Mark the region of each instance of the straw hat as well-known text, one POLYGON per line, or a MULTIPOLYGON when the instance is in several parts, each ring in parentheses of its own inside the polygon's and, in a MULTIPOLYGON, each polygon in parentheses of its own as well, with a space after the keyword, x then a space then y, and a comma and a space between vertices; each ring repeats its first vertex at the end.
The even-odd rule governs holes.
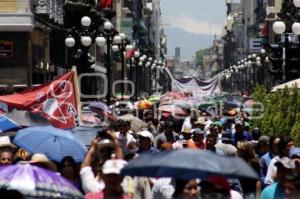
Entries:
POLYGON ((204 117, 200 117, 197 119, 198 120, 193 123, 195 124, 206 125, 207 123, 207 122, 204 117))
POLYGON ((192 133, 190 128, 186 127, 185 126, 182 132, 183 133, 187 134, 191 134, 192 133))
POLYGON ((39 153, 37 153, 32 156, 30 161, 28 162, 33 165, 40 166, 49 170, 56 172, 57 170, 57 168, 55 164, 51 161, 50 161, 46 155, 39 153))

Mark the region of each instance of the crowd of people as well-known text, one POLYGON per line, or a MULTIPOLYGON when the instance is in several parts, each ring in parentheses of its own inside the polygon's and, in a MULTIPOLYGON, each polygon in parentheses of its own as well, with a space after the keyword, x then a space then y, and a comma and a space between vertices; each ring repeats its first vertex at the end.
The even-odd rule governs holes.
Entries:
MULTIPOLYGON (((249 121, 242 117, 213 117, 204 112, 188 109, 185 119, 179 119, 167 113, 163 114, 158 118, 148 117, 146 121, 149 127, 136 132, 131 131, 130 122, 118 119, 108 127, 100 129, 97 136, 93 139, 83 162, 79 166, 71 156, 64 157, 60 162, 53 162, 44 154, 33 154, 26 162, 30 164, 45 168, 58 173, 74 184, 82 193, 86 199, 117 198, 130 199, 164 199, 179 198, 190 199, 194 198, 211 199, 260 199, 289 199, 300 198, 300 148, 294 146, 292 139, 288 136, 274 137, 263 135, 258 128, 250 128, 249 121), (222 176, 212 175, 205 179, 192 179, 156 178, 121 176, 120 173, 123 167, 130 161, 143 154, 159 153, 163 151, 180 150, 184 148, 190 148, 196 150, 208 150, 223 156, 238 156, 253 168, 259 176, 258 180, 242 179, 229 179, 222 176)), ((9 137, 3 135, 0 139, 0 165, 18 164, 24 160, 16 156, 16 146, 11 143, 9 137)))

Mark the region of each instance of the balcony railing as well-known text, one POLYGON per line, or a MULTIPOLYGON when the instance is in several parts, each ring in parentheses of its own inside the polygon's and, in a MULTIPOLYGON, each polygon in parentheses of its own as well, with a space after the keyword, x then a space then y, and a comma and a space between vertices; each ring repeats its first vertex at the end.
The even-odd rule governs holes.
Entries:
POLYGON ((3 13, 31 13, 30 4, 30 0, 3 0, 5 1, 0 1, 0 14, 3 13))

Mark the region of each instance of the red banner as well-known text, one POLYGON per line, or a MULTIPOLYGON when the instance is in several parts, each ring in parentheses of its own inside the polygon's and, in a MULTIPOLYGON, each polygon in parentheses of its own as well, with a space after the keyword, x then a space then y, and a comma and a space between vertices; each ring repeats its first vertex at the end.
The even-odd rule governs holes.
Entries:
POLYGON ((51 82, 32 89, 27 90, 22 92, 10 95, 0 96, 0 101, 6 103, 11 108, 15 108, 21 110, 27 110, 36 113, 40 114, 46 118, 55 126, 59 128, 71 128, 75 127, 78 120, 78 114, 77 110, 75 93, 74 84, 74 70, 68 73, 57 78, 51 82))
POLYGON ((111 7, 112 5, 112 0, 100 0, 100 7, 103 8, 111 7))

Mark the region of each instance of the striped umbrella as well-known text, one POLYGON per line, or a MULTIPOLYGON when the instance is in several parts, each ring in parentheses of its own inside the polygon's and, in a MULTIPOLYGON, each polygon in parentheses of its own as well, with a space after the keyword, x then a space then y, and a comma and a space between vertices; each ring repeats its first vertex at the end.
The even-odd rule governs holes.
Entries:
POLYGON ((13 142, 20 147, 24 148, 27 151, 32 154, 35 153, 42 153, 46 155, 50 159, 54 161, 59 162, 66 156, 72 156, 76 162, 82 162, 84 158, 87 151, 83 143, 75 139, 73 135, 69 131, 63 130, 50 126, 44 126, 40 127, 31 127, 19 130, 13 142))

